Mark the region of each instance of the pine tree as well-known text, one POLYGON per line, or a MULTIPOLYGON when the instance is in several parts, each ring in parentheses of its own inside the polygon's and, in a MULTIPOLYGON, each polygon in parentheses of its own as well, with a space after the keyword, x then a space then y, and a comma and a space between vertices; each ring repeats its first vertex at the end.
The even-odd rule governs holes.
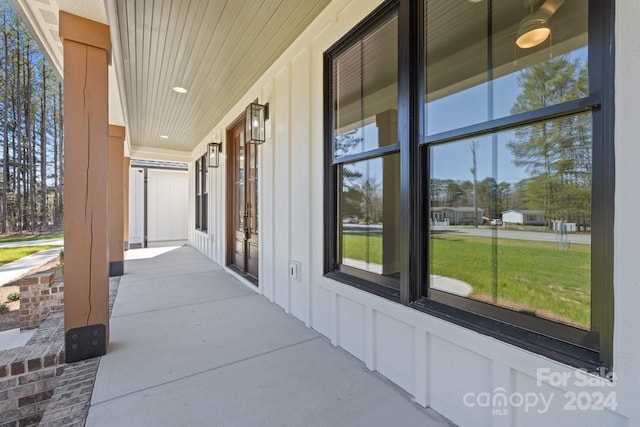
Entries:
MULTIPOLYGON (((522 184, 522 195, 526 201, 525 208, 544 210, 547 220, 560 219, 588 226, 591 209, 590 191, 591 187, 591 130, 589 115, 574 115, 520 128, 515 131, 515 139, 507 144, 515 158, 515 165, 525 168, 530 177, 522 184)), ((533 66, 521 72, 518 81, 522 91, 512 109, 512 114, 545 107, 585 96, 588 90, 587 69, 580 59, 571 60, 567 54, 533 66)))
POLYGON ((2 107, 0 118, 2 145, 0 165, 2 169, 0 233, 19 232, 26 230, 33 232, 41 230, 51 222, 57 225, 62 223, 62 206, 61 187, 63 179, 62 163, 62 87, 46 60, 22 22, 16 10, 5 0, 0 0, 3 28, 0 37, 0 56, 2 60, 0 67, 0 100, 2 107), (49 203, 53 203, 53 209, 49 209, 49 203))

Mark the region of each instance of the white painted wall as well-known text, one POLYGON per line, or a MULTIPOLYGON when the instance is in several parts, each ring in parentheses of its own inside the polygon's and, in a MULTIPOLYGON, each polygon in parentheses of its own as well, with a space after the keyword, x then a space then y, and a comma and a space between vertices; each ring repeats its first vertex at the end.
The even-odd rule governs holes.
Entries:
POLYGON ((637 259, 640 252, 640 236, 637 213, 640 208, 640 192, 637 187, 640 182, 640 169, 637 164, 640 157, 640 147, 638 143, 638 119, 640 115, 640 82, 637 77, 637 71, 640 67, 640 26, 640 2, 633 0, 616 0, 616 63, 615 160, 616 164, 615 177, 616 183, 614 232, 614 258, 615 316, 614 344, 615 368, 619 378, 619 395, 620 411, 633 417, 632 426, 640 426, 640 358, 639 354, 640 336, 638 303, 640 299, 640 264, 637 259))
MULTIPOLYGON (((147 230, 147 242, 149 246, 155 246, 167 244, 179 244, 189 241, 189 215, 191 210, 189 203, 189 185, 188 172, 180 171, 156 169, 148 169, 147 202, 148 213, 147 230)), ((133 167, 130 171, 129 211, 130 221, 130 244, 144 244, 144 169, 133 167)))
POLYGON ((130 168, 129 195, 129 219, 130 245, 135 244, 142 244, 144 239, 144 176, 142 168, 130 168))
POLYGON ((177 243, 186 242, 188 238, 188 216, 189 212, 188 199, 188 172, 170 170, 148 169, 148 178, 147 194, 148 202, 148 219, 147 230, 149 247, 164 243, 177 243))
MULTIPOLYGON (((461 426, 640 426, 640 332, 637 306, 640 301, 640 235, 635 212, 640 211, 640 169, 636 164, 640 154, 635 123, 640 115, 640 81, 633 70, 640 69, 640 28, 640 3, 635 0, 617 0, 616 61, 616 194, 614 286, 616 298, 615 360, 614 367, 618 380, 613 388, 588 388, 576 386, 575 375, 565 386, 536 385, 536 369, 545 368, 555 372, 570 372, 568 367, 540 356, 323 277, 323 140, 322 53, 378 5, 380 0, 336 0, 330 4, 312 24, 241 99, 192 154, 192 162, 204 152, 206 141, 225 141, 225 129, 253 99, 270 103, 270 117, 267 142, 260 147, 260 239, 261 248, 259 292, 364 362, 367 368, 378 371, 414 396, 417 403, 431 407, 461 426), (549 410, 541 414, 534 409, 511 408, 506 415, 492 414, 491 409, 465 406, 466 393, 491 393, 497 390, 512 396, 531 394, 553 396, 549 410), (615 392, 619 405, 615 411, 571 411, 564 408, 566 392, 607 392, 615 392), (286 268, 293 259, 301 264, 300 280, 289 279, 286 268)), ((225 159, 222 155, 220 168, 209 172, 209 232, 203 233, 193 230, 193 175, 189 173, 189 238, 192 245, 221 265, 225 259, 225 159)))

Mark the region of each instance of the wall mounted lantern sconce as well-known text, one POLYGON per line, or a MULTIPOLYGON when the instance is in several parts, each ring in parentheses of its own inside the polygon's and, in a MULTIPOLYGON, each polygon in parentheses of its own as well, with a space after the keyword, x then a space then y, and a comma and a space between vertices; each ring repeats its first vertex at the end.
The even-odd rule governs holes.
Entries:
POLYGON ((269 118, 269 104, 262 105, 255 103, 250 103, 246 110, 246 124, 245 122, 246 130, 245 135, 247 144, 263 144, 266 140, 265 123, 269 118))
POLYGON ((222 148, 222 142, 212 142, 208 144, 207 150, 208 168, 218 168, 220 163, 220 152, 222 148))

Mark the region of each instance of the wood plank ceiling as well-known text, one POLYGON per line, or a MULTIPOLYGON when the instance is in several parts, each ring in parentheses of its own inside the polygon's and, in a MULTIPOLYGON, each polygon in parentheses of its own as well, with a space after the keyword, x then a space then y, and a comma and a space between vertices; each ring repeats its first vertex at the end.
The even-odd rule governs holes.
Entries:
POLYGON ((117 66, 120 59, 122 74, 119 78, 127 119, 128 131, 131 145, 152 148, 191 151, 223 117, 267 69, 312 21, 330 0, 114 0, 112 4, 116 16, 111 16, 112 26, 116 20, 121 58, 114 58, 117 66), (171 90, 175 85, 188 89, 188 93, 180 94, 171 90))

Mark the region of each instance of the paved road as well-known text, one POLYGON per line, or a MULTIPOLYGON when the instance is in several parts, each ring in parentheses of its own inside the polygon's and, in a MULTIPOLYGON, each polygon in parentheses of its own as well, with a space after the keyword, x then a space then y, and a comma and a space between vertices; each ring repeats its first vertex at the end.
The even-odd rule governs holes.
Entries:
POLYGON ((4 242, 0 243, 0 248, 11 248, 22 247, 39 246, 54 245, 58 245, 62 246, 64 244, 64 240, 61 237, 56 239, 36 240, 27 241, 9 242, 4 242))
MULTIPOLYGON (((493 232, 496 232, 499 238, 525 240, 556 242, 558 241, 558 235, 552 232, 536 232, 530 231, 508 230, 501 227, 490 228, 490 227, 477 228, 448 226, 433 226, 432 231, 434 234, 439 233, 452 233, 483 237, 491 237, 493 232)), ((373 233, 382 233, 382 225, 378 224, 367 225, 363 224, 345 224, 343 226, 343 230, 373 233)), ((591 236, 588 234, 575 233, 577 234, 568 233, 567 236, 568 243, 581 244, 591 244, 591 236)))
MULTIPOLYGON (((432 229, 434 233, 450 233, 461 234, 484 237, 491 237, 493 232, 497 232, 498 238, 554 242, 558 242, 558 237, 555 233, 535 232, 528 231, 508 230, 499 227, 493 228, 476 228, 435 226, 432 229)), ((568 233, 567 237, 568 243, 581 244, 591 244, 591 236, 587 234, 574 234, 568 233)))

